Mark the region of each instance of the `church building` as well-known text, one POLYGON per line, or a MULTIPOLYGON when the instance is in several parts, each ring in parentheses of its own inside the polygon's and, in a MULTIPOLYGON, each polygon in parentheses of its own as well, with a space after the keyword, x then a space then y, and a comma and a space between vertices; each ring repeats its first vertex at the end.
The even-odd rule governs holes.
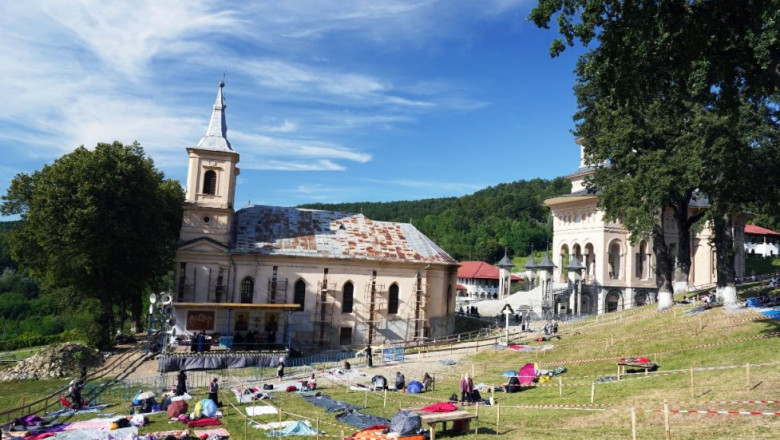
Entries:
POLYGON ((234 202, 240 155, 228 141, 225 114, 224 83, 220 83, 207 132, 197 145, 187 149, 189 159, 183 219, 176 259, 176 284, 173 301, 176 321, 176 334, 187 338, 202 330, 227 347, 239 339, 252 347, 275 345, 304 350, 386 344, 441 337, 454 331, 455 290, 458 262, 411 224, 374 221, 360 214, 272 206, 248 205, 236 210, 234 202))
MULTIPOLYGON (((552 276, 552 283, 565 283, 569 281, 567 269, 575 256, 578 264, 582 266, 582 286, 580 303, 576 305, 575 296, 564 290, 568 297, 556 298, 557 310, 568 309, 569 313, 600 314, 655 302, 657 291, 654 268, 655 262, 651 238, 632 245, 629 241, 629 234, 620 222, 608 222, 597 206, 599 196, 588 192, 584 185, 584 178, 594 171, 585 162, 584 146, 580 145, 580 166, 578 170, 567 176, 572 183, 571 193, 545 200, 545 205, 551 208, 553 219, 553 262, 555 266, 552 276)), ((691 268, 688 281, 690 287, 703 287, 715 285, 716 277, 715 249, 711 242, 712 229, 708 224, 698 230, 691 230, 691 268)), ((735 269, 737 277, 744 276, 744 223, 735 225, 734 232, 735 248, 735 269)), ((676 255, 677 239, 675 223, 671 217, 664 222, 666 226, 665 237, 672 255, 676 255)), ((706 198, 693 198, 689 208, 692 213, 707 208, 706 198)))

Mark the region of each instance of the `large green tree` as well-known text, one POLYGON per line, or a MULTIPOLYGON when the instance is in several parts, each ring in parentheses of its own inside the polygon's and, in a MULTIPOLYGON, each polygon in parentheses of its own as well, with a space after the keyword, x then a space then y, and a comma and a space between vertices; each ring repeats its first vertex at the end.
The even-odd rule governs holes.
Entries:
POLYGON ((13 180, 0 209, 6 215, 19 214, 22 220, 21 225, 13 230, 10 237, 12 254, 48 287, 69 293, 72 306, 99 303, 88 338, 96 345, 103 347, 110 345, 112 335, 129 309, 138 322, 142 315, 142 293, 146 285, 161 277, 170 270, 182 217, 183 191, 178 181, 167 180, 137 143, 127 146, 116 141, 112 144, 99 144, 93 149, 80 147, 33 174, 18 174, 13 180))
MULTIPOLYGON (((538 26, 547 27, 554 15, 566 43, 556 38, 550 51, 554 56, 577 41, 587 46, 595 39, 598 43, 578 60, 576 93, 578 98, 577 131, 585 140, 587 158, 597 169, 590 184, 601 192, 601 202, 609 217, 622 219, 634 238, 652 235, 656 252, 659 292, 665 293, 671 265, 660 225, 669 217, 678 226, 676 279, 684 289, 690 267, 690 230, 705 212, 688 209, 691 198, 701 189, 710 197, 709 218, 730 220, 716 222, 715 227, 728 228, 739 203, 761 196, 754 189, 762 175, 751 174, 761 156, 756 150, 778 148, 765 140, 772 137, 747 135, 777 131, 777 94, 778 63, 778 1, 643 1, 541 0, 530 16, 538 26), (769 117, 760 121, 748 115, 751 109, 769 117), (730 149, 723 146, 737 138, 742 142, 730 149), (730 126, 721 123, 728 120, 741 122, 730 126), (739 101, 750 104, 737 110, 739 101)), ((719 254, 732 253, 726 233, 724 240, 715 240, 720 264, 728 259, 719 254)), ((658 306, 671 305, 671 297, 663 294, 658 306)))

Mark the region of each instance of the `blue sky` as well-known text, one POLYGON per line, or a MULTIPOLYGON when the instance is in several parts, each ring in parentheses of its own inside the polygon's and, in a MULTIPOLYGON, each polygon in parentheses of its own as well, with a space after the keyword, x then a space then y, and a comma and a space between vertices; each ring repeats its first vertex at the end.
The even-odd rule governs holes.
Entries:
POLYGON ((577 50, 568 50, 560 58, 550 59, 549 46, 556 32, 538 29, 526 19, 535 2, 524 0, 373 0, 220 2, 195 0, 114 2, 87 0, 75 2, 7 2, 0 17, 0 59, 6 99, 0 109, 0 189, 4 194, 15 173, 33 172, 79 145, 93 146, 98 142, 138 140, 162 171, 185 184, 188 146, 194 146, 205 132, 219 81, 226 70, 228 138, 241 157, 236 204, 295 205, 310 202, 388 201, 464 195, 493 184, 538 177, 554 179, 577 168, 579 155, 570 132, 576 104, 572 90, 577 50))

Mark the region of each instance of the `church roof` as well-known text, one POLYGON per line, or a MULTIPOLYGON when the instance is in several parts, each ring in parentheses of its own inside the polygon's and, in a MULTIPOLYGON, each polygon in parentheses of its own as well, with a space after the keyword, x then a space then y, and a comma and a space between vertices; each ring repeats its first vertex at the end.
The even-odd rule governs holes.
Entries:
POLYGON ((780 236, 780 233, 766 228, 761 227, 757 225, 747 224, 744 229, 745 234, 766 235, 773 235, 780 236))
POLYGON ((360 214, 285 207, 250 205, 237 211, 234 215, 232 252, 236 254, 255 254, 395 262, 455 265, 459 263, 411 224, 379 221, 373 221, 360 214))
MULTIPOLYGON (((498 280, 500 277, 500 272, 498 268, 486 262, 480 261, 462 261, 458 271, 457 278, 474 279, 493 279, 498 280)), ((515 275, 511 275, 511 279, 514 281, 518 281, 522 279, 521 277, 515 275)))
POLYGON ((220 82, 216 98, 208 128, 206 133, 201 139, 195 148, 206 150, 218 151, 233 152, 230 142, 226 139, 227 129, 225 115, 226 105, 222 90, 224 86, 224 82, 220 82))

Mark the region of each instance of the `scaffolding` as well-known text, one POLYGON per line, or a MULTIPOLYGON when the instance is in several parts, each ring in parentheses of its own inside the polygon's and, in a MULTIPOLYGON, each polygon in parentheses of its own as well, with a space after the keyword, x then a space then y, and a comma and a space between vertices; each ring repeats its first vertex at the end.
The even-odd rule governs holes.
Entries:
POLYGON ((375 341, 376 331, 377 327, 384 321, 383 314, 387 309, 387 292, 383 284, 377 284, 375 278, 372 278, 371 282, 366 285, 364 293, 364 303, 366 306, 366 313, 364 317, 364 331, 363 340, 369 345, 373 345, 375 341))
POLYGON ((287 304, 287 291, 288 279, 279 279, 275 276, 268 279, 268 293, 267 302, 271 304, 287 304))
POLYGON ((316 347, 330 347, 333 343, 335 339, 333 320, 334 320, 335 298, 336 287, 334 283, 328 283, 326 276, 319 284, 313 322, 314 324, 314 342, 316 347))
POLYGON ((414 307, 413 330, 413 340, 420 343, 425 342, 429 334, 429 330, 426 312, 428 297, 425 287, 425 284, 421 273, 418 272, 413 287, 414 307))

